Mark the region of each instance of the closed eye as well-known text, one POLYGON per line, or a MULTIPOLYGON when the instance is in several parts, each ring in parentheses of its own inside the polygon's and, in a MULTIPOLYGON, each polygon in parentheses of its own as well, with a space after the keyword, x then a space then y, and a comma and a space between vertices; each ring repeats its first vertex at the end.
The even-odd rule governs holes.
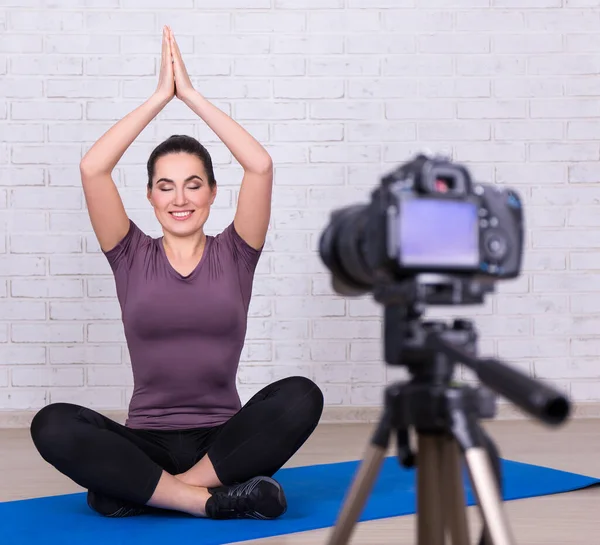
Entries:
MULTIPOLYGON (((171 187, 163 186, 159 188, 162 192, 171 191, 174 189, 171 187)), ((189 186, 186 188, 193 190, 197 190, 201 188, 201 186, 199 185, 195 185, 193 186, 189 186)))

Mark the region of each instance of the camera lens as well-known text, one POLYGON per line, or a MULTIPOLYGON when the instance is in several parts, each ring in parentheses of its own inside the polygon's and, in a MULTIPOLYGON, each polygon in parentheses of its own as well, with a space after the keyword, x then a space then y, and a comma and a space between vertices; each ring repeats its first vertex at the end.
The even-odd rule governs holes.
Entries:
POLYGON ((364 233, 368 217, 368 205, 358 205, 335 211, 332 215, 330 223, 322 233, 319 243, 319 251, 322 261, 331 272, 335 291, 343 295, 352 296, 361 295, 368 292, 372 287, 372 271, 366 262, 364 253, 366 241, 364 233))

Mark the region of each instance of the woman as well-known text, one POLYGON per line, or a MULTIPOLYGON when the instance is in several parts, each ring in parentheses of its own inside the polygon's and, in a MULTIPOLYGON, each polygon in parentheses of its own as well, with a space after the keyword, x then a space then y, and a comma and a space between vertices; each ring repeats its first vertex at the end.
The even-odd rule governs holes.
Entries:
POLYGON ((158 87, 152 96, 103 135, 81 160, 82 184, 93 229, 114 274, 135 381, 127 422, 123 426, 88 408, 66 403, 54 403, 37 412, 31 426, 32 439, 42 458, 88 491, 88 505, 103 516, 123 517, 159 509, 177 510, 198 517, 271 519, 282 515, 287 507, 283 489, 271 476, 289 460, 314 430, 322 414, 323 396, 317 385, 303 377, 291 377, 267 386, 242 407, 236 390, 235 377, 245 335, 253 277, 266 236, 270 216, 272 183, 272 161, 266 150, 241 127, 194 90, 171 30, 163 29, 162 59, 158 87), (158 146, 149 157, 147 195, 165 235, 157 239, 147 236, 127 216, 110 173, 133 140, 175 95, 184 102, 218 135, 244 169, 234 221, 218 236, 206 236, 202 231, 217 193, 210 155, 194 138, 175 135, 158 146))

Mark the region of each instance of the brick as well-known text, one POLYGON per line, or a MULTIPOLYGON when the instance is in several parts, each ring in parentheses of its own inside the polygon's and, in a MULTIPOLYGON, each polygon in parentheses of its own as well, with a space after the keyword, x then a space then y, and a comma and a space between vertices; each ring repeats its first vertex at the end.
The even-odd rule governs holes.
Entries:
POLYGON ((82 13, 71 11, 51 11, 46 9, 44 10, 33 10, 11 11, 9 21, 10 29, 20 31, 30 31, 43 32, 52 31, 69 32, 83 29, 84 22, 82 13))
POLYGON ((233 74, 237 76, 293 76, 304 75, 306 71, 306 64, 305 60, 297 57, 285 58, 287 57, 279 57, 259 58, 250 57, 246 58, 233 58, 233 74))
POLYGON ((352 187, 344 188, 342 195, 339 188, 332 186, 327 187, 317 187, 309 188, 308 198, 308 202, 311 209, 325 208, 330 210, 339 207, 352 205, 359 202, 367 203, 370 200, 372 188, 368 187, 352 187))
POLYGON ((379 146, 373 145, 366 145, 362 146, 361 145, 332 145, 312 146, 310 150, 310 162, 319 163, 323 162, 330 163, 348 163, 359 162, 363 163, 368 162, 378 162, 380 157, 380 151, 379 146))
POLYGON ((21 186, 25 186, 29 185, 36 186, 44 185, 44 170, 40 167, 21 167, 11 166, 6 168, 0 168, 0 186, 13 186, 17 185, 21 186))
POLYGON ((369 35, 360 33, 362 34, 349 35, 345 37, 345 52, 353 55, 358 54, 372 54, 376 53, 383 54, 402 54, 417 53, 417 37, 408 35, 403 36, 392 33, 382 33, 369 35))
POLYGON ((43 36, 31 33, 23 34, 12 33, 9 35, 0 36, 0 50, 6 53, 42 53, 44 48, 43 43, 43 36))
POLYGON ((78 120, 82 119, 82 105, 74 102, 47 103, 37 102, 13 102, 11 105, 11 118, 14 120, 32 120, 36 121, 43 120, 78 120))
POLYGON ((521 54, 554 53, 563 51, 563 38, 560 34, 552 33, 534 33, 526 32, 521 34, 511 33, 505 33, 492 36, 492 51, 495 53, 508 54, 506 53, 521 54))
MULTIPOLYGON (((553 314, 563 314, 569 312, 569 301, 566 295, 554 294, 518 294, 514 295, 505 295, 501 298, 497 298, 497 307, 498 313, 506 316, 515 315, 538 314, 552 313, 553 314)), ((505 345, 509 345, 515 341, 502 341, 505 345)), ((537 354, 529 354, 522 354, 526 357, 537 356, 537 354)), ((513 354, 513 357, 519 354, 513 354)))
POLYGON ((271 51, 270 40, 268 36, 249 34, 219 36, 203 35, 194 37, 193 50, 199 55, 215 54, 224 55, 268 55, 271 51))
POLYGON ((47 80, 46 91, 46 97, 51 98, 113 98, 118 95, 119 85, 119 81, 103 78, 95 79, 82 80, 78 79, 51 79, 47 80))
POLYGON ((107 366, 109 367, 92 366, 87 369, 87 386, 133 386, 132 370, 130 368, 119 365, 120 366, 107 366))
POLYGON ((596 31, 600 23, 600 12, 587 10, 568 9, 570 10, 535 10, 525 13, 525 19, 527 28, 534 31, 557 32, 575 32, 596 31))
POLYGON ((276 102, 262 103, 238 102, 235 106, 235 118, 242 120, 269 119, 278 120, 306 119, 306 105, 297 102, 276 102))
POLYGON ((253 287, 253 294, 257 296, 280 296, 284 297, 291 296, 306 296, 310 295, 310 279, 295 275, 286 274, 281 276, 257 277, 254 282, 253 287))
POLYGON ((451 97, 471 97, 475 98, 488 97, 492 96, 492 84, 490 79, 469 77, 467 80, 463 79, 440 78, 429 77, 427 78, 421 78, 419 82, 418 95, 422 97, 448 98, 451 97))
POLYGON ((272 126, 274 140, 281 142, 311 142, 334 141, 342 141, 344 134, 344 128, 343 124, 304 123, 274 124, 272 126))
POLYGON ((36 389, 16 389, 18 390, 9 389, 8 391, 0 390, 0 406, 5 410, 24 410, 39 409, 46 405, 48 401, 48 394, 46 390, 42 388, 36 389))
POLYGON ((7 142, 15 142, 19 143, 26 142, 44 142, 44 125, 40 124, 28 124, 12 123, 7 125, 4 131, 4 140, 7 142))
POLYGON ((6 344, 0 344, 0 364, 7 365, 43 365, 46 361, 46 348, 43 346, 30 345, 6 344))
POLYGON ((42 257, 17 256, 13 255, 9 256, 0 256, 0 276, 43 276, 46 272, 46 259, 42 257))
POLYGON ((533 161, 582 161, 596 160, 600 158, 600 149, 598 144, 577 142, 579 143, 548 142, 542 143, 532 142, 529 147, 529 155, 533 161))
POLYGON ((308 321, 296 319, 292 320, 280 320, 274 321, 257 318, 248 319, 248 325, 247 340, 271 340, 275 341, 284 340, 291 340, 304 339, 308 338, 308 321))
POLYGON ((297 54, 312 55, 339 54, 344 52, 344 37, 339 35, 328 35, 312 34, 308 35, 278 34, 272 37, 271 42, 271 52, 274 54, 297 54))
POLYGON ((491 124, 488 122, 462 121, 464 122, 448 121, 442 121, 440 122, 432 121, 418 123, 417 128, 417 133, 420 139, 432 141, 449 141, 458 140, 465 141, 490 140, 492 132, 491 124))
POLYGON ((50 278, 41 279, 37 278, 23 279, 13 279, 11 282, 11 293, 12 297, 27 298, 79 298, 83 297, 83 281, 78 279, 50 278))
POLYGON ((461 33, 454 35, 446 35, 442 34, 436 35, 427 35, 418 37, 418 49, 420 53, 468 54, 484 53, 488 53, 492 50, 490 43, 491 39, 489 35, 468 32, 470 33, 461 33))
POLYGON ((480 100, 475 99, 468 101, 458 101, 456 105, 457 118, 462 119, 506 119, 525 118, 527 114, 527 102, 523 100, 493 100, 480 100))
POLYGON ((419 53, 415 55, 401 55, 384 58, 382 62, 382 74, 385 76, 405 76, 410 73, 412 77, 435 76, 454 76, 454 68, 453 59, 448 56, 419 53))
POLYGON ((91 11, 85 14, 85 28, 91 33, 107 31, 112 33, 119 32, 133 33, 144 32, 151 32, 155 31, 155 17, 153 13, 147 13, 132 11, 123 11, 118 10, 111 12, 101 12, 91 11))
POLYGON ((260 12, 250 12, 233 14, 233 30, 244 32, 282 32, 291 33, 304 31, 306 28, 306 15, 302 13, 288 12, 274 12, 262 11, 260 12))
POLYGON ((52 343, 83 342, 83 325, 79 324, 58 324, 36 323, 28 323, 20 324, 21 323, 12 325, 12 341, 16 343, 52 343))
POLYGON ((306 80, 290 79, 284 79, 278 78, 274 83, 274 98, 279 99, 283 98, 288 99, 327 99, 342 98, 344 95, 344 84, 343 80, 337 79, 310 79, 306 80))
POLYGON ((379 78, 366 78, 354 77, 347 82, 348 91, 347 94, 348 98, 362 99, 381 98, 417 98, 419 91, 418 80, 407 80, 403 78, 395 78, 391 77, 379 78))
POLYGON ((10 60, 10 73, 16 75, 83 75, 83 61, 81 57, 72 57, 61 55, 52 55, 48 54, 43 56, 12 56, 10 60))
POLYGON ((600 116, 600 107, 597 102, 590 99, 580 98, 565 98, 563 99, 541 99, 533 101, 530 106, 530 113, 532 118, 542 117, 543 118, 564 118, 569 119, 582 117, 586 118, 600 116))
POLYGON ((267 342, 253 342, 251 343, 246 343, 243 348, 240 358, 242 362, 261 361, 268 361, 272 360, 273 349, 271 343, 267 342))
POLYGON ((87 325, 86 340, 90 343, 107 343, 124 342, 126 341, 122 323, 91 323, 87 325))
POLYGON ((369 120, 382 119, 382 114, 383 110, 380 104, 363 101, 354 101, 350 102, 320 102, 312 103, 310 107, 310 117, 314 119, 318 119, 365 120, 369 120))
POLYGON ((156 60, 148 56, 121 56, 86 57, 85 62, 85 70, 87 75, 96 76, 139 76, 154 75, 156 60))
POLYGON ((537 292, 558 292, 562 293, 567 292, 578 292, 587 290, 587 286, 591 285, 594 281, 600 281, 600 274, 587 272, 583 273, 566 272, 558 272, 560 273, 540 274, 533 275, 532 282, 532 291, 537 292))
POLYGON ((210 34, 221 35, 230 33, 232 29, 232 22, 235 18, 235 14, 231 15, 226 12, 207 12, 202 5, 200 9, 192 11, 173 12, 169 13, 168 19, 168 23, 171 27, 177 39, 187 34, 194 36, 199 34, 199 29, 202 29, 201 34, 210 34))
POLYGON ((342 11, 326 11, 314 10, 308 13, 308 32, 324 32, 329 35, 336 33, 331 31, 339 29, 339 32, 367 32, 378 31, 382 28, 378 11, 372 11, 356 9, 346 9, 342 11))
POLYGON ((82 238, 78 235, 34 235, 28 234, 26 235, 10 235, 10 243, 11 253, 33 254, 56 253, 80 253, 82 250, 82 238))
MULTIPOLYGON (((414 33, 419 34, 423 33, 446 32, 454 27, 453 15, 450 11, 424 10, 419 9, 415 10, 390 9, 382 12, 383 30, 406 33, 414 33)), ((468 29, 478 28, 476 26, 468 29)), ((375 11, 374 15, 378 14, 375 11)))
MULTIPOLYGON (((64 188, 38 188, 26 187, 11 190, 11 204, 13 208, 18 209, 76 209, 81 208, 83 198, 81 193, 78 189, 64 188)), ((50 155, 51 150, 46 151, 48 163, 52 161, 50 155)))
POLYGON ((437 100, 432 102, 431 100, 422 100, 405 100, 394 102, 391 101, 385 104, 385 115, 386 119, 394 120, 399 119, 455 119, 455 105, 453 101, 445 100, 437 100))
POLYGON ((568 170, 568 179, 569 183, 594 183, 600 180, 600 165, 596 162, 580 162, 573 165, 569 165, 568 170))
POLYGON ((105 302, 95 301, 91 302, 83 301, 66 302, 52 301, 49 304, 49 318, 52 320, 67 320, 86 321, 117 320, 121 318, 121 310, 116 300, 112 300, 105 302))
POLYGON ((73 368, 37 368, 31 369, 23 367, 12 370, 12 386, 19 387, 75 387, 84 385, 84 374, 83 369, 73 368))
POLYGON ((88 297, 93 298, 116 297, 116 286, 113 278, 88 278, 86 281, 86 293, 88 297))
POLYGON ((564 82, 562 77, 523 76, 517 77, 505 77, 494 81, 493 96, 506 99, 511 98, 538 98, 561 97, 563 93, 564 82))
POLYGON ((313 300, 302 298, 289 298, 275 300, 274 311, 274 316, 291 317, 311 317, 315 318, 333 316, 345 316, 345 302, 337 298, 321 298, 313 300))
POLYGON ((527 59, 520 55, 510 55, 506 54, 501 56, 483 55, 462 55, 456 59, 456 74, 460 76, 512 76, 525 74, 527 69, 527 59))
POLYGON ((49 258, 50 264, 49 270, 51 275, 95 275, 93 276, 113 274, 104 255, 89 255, 87 256, 52 256, 49 258))
POLYGON ((43 98, 43 87, 44 83, 41 79, 33 78, 25 78, 20 76, 13 78, 3 78, 0 82, 0 95, 9 98, 43 98))
POLYGON ((101 345, 79 344, 81 345, 53 346, 49 347, 49 363, 52 365, 63 365, 68 364, 87 365, 91 364, 106 365, 116 365, 121 363, 121 346, 117 345, 101 345))
POLYGON ((75 34, 61 35, 56 35, 46 35, 44 38, 44 45, 46 53, 55 54, 68 54, 70 53, 78 55, 85 54, 120 54, 119 40, 119 36, 112 34, 85 34, 73 35, 75 34))

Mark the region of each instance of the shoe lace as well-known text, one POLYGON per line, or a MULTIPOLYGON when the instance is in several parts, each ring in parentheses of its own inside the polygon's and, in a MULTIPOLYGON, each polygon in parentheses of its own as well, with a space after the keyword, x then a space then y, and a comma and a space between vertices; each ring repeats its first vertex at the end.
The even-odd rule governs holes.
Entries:
POLYGON ((227 507, 236 510, 246 512, 251 511, 255 509, 255 498, 252 497, 252 493, 259 484, 259 480, 252 480, 230 488, 227 492, 225 498, 227 498, 227 507))

